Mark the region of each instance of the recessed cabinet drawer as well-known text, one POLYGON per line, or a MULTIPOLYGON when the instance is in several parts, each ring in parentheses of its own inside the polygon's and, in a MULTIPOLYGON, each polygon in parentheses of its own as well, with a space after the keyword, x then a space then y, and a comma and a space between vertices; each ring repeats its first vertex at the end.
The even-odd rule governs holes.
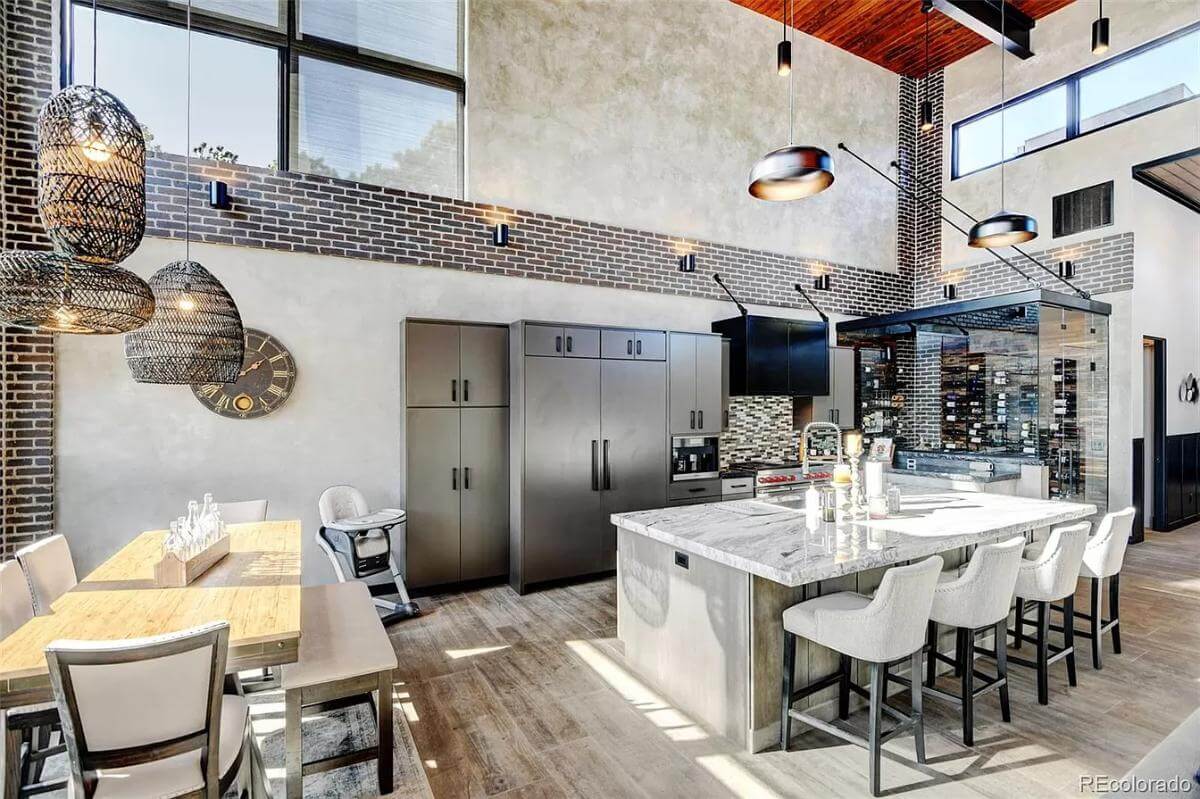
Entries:
POLYGON ((707 498, 718 499, 721 494, 721 479, 707 479, 706 480, 676 481, 670 483, 668 487, 668 496, 669 500, 686 499, 700 499, 707 498))
POLYGON ((730 478, 722 479, 721 491, 722 497, 753 495, 755 482, 755 477, 745 477, 741 478, 730 478))

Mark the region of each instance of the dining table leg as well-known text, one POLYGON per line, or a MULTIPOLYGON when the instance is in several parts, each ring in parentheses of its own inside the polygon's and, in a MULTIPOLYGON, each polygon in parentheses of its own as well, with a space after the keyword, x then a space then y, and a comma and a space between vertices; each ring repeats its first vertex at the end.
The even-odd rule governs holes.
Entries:
POLYGON ((8 711, 0 711, 0 727, 3 731, 4 740, 3 755, 3 793, 4 799, 18 799, 21 777, 21 762, 22 734, 20 729, 10 729, 8 722, 8 711))
POLYGON ((378 722, 377 742, 378 786, 381 794, 392 793, 394 780, 393 767, 394 750, 393 697, 393 670, 380 671, 379 677, 377 718, 378 722))

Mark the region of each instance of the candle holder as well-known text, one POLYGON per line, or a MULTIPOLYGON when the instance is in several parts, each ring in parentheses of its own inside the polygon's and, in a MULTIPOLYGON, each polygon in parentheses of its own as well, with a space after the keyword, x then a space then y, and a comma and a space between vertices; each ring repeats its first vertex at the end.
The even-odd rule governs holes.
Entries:
POLYGON ((849 500, 849 512, 852 518, 857 518, 865 512, 859 465, 860 459, 864 451, 862 433, 852 432, 845 435, 845 451, 850 461, 851 485, 849 500))

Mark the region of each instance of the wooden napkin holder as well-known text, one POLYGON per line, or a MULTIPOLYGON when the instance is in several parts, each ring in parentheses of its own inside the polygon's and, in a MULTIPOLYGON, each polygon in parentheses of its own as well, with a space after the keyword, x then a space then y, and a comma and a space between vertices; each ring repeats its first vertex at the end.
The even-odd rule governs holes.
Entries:
POLYGON ((162 558, 155 566, 155 582, 158 587, 185 587, 195 580, 230 552, 230 536, 226 532, 206 548, 186 558, 170 552, 164 552, 162 558))

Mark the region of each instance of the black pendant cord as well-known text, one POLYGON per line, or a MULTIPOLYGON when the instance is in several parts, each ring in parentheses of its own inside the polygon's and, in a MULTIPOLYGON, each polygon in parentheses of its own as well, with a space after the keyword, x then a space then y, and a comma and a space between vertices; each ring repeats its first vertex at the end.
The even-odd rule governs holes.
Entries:
MULTIPOLYGON (((909 197, 950 225, 964 235, 968 235, 968 231, 963 228, 940 212, 937 208, 931 206, 911 189, 905 187, 851 150, 843 143, 839 142, 838 149, 846 152, 873 172, 878 175, 901 191, 907 193, 909 197)), ((1042 287, 1040 283, 1010 260, 988 246, 987 251, 1027 280, 1040 288, 1042 287)))
MULTIPOLYGON (((943 195, 917 176, 913 170, 903 166, 895 160, 890 163, 891 167, 896 168, 898 172, 903 171, 906 176, 914 181, 938 200, 947 204, 975 223, 979 223, 979 219, 969 212, 943 195)), ((1084 299, 1090 299, 1091 294, 1075 285, 1018 246, 1010 245, 1012 249, 1029 261, 1040 268, 1071 289, 1084 299)))
POLYGON ((93 39, 92 43, 93 47, 93 88, 97 87, 97 60, 98 44, 97 33, 98 27, 97 23, 98 17, 96 0, 92 0, 93 27, 93 39))
MULTIPOLYGON (((789 70, 788 76, 789 84, 788 90, 789 94, 789 126, 788 145, 791 146, 794 142, 794 88, 795 70, 794 65, 789 70)), ((790 0, 789 23, 794 26, 794 0, 790 0)), ((794 28, 793 26, 792 40, 794 41, 794 28)), ((795 55, 793 54, 793 62, 795 55)))
POLYGON ((191 51, 192 41, 191 18, 191 0, 188 0, 186 14, 186 96, 185 127, 185 260, 190 261, 190 216, 191 194, 191 148, 190 144, 191 118, 191 51))
POLYGON ((924 99, 927 104, 929 100, 929 88, 928 84, 930 72, 929 65, 929 17, 932 11, 925 11, 925 67, 924 90, 924 99))
POLYGON ((1001 0, 1001 22, 1000 31, 1001 35, 1000 48, 1001 85, 1000 124, 1001 135, 1000 140, 1001 170, 1000 174, 1001 186, 1001 196, 1000 211, 1005 211, 1005 182, 1006 136, 1005 129, 1006 107, 1005 78, 1005 54, 1006 50, 1004 45, 1005 37, 1005 10, 1008 0, 1001 0))

